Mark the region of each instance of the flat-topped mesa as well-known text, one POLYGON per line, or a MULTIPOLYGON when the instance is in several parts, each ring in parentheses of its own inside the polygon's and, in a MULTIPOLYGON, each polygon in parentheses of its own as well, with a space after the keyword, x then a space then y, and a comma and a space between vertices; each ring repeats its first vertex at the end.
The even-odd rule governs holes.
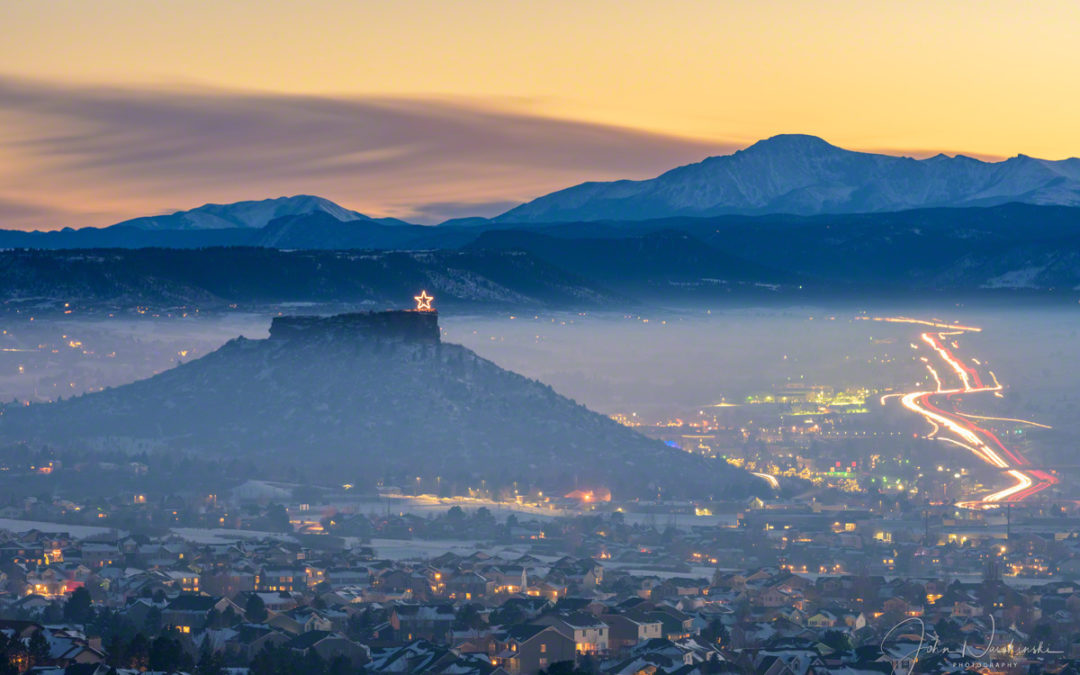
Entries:
POLYGON ((440 343, 440 332, 438 324, 438 313, 434 311, 393 310, 389 311, 348 313, 324 317, 320 316, 285 316, 273 318, 270 330, 270 339, 277 340, 313 339, 322 337, 375 339, 433 343, 440 343))

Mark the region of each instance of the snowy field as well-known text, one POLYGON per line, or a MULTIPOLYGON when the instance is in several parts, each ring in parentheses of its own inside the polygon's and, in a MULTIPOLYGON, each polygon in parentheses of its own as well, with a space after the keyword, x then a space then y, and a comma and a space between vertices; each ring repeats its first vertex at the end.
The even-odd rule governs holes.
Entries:
POLYGON ((110 528, 97 526, 92 526, 13 519, 0 519, 0 529, 18 533, 23 533, 33 530, 49 533, 66 533, 76 538, 85 538, 95 535, 113 532, 117 532, 122 535, 127 533, 110 528))

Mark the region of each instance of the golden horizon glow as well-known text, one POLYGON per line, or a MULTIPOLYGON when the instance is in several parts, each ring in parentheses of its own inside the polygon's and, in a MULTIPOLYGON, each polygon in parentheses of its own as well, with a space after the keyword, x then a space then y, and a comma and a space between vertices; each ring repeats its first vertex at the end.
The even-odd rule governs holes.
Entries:
MULTIPOLYGON (((58 1, 0 3, 0 22, 6 29, 0 49, 0 94, 6 79, 60 86, 157 92, 359 100, 457 106, 448 116, 459 122, 469 109, 524 118, 493 133, 490 142, 500 146, 561 135, 558 126, 539 133, 536 120, 578 125, 586 137, 629 132, 643 135, 611 142, 621 148, 645 138, 680 150, 627 163, 617 155, 590 165, 583 161, 592 148, 573 154, 574 142, 534 168, 525 158, 482 155, 467 163, 468 147, 448 150, 462 165, 375 171, 403 150, 377 146, 338 161, 349 166, 313 162, 290 174, 249 181, 206 181, 169 174, 154 182, 118 172, 102 174, 89 158, 65 163, 14 127, 0 132, 0 214, 26 226, 109 224, 117 219, 218 202, 315 192, 372 215, 422 216, 424 203, 451 203, 463 215, 473 203, 486 213, 585 180, 650 177, 676 165, 727 152, 779 133, 811 133, 844 148, 925 157, 941 152, 999 159, 1022 153, 1051 160, 1080 156, 1080 128, 1073 119, 1080 104, 1080 51, 1072 47, 1080 30, 1080 3, 1052 0, 1034 5, 1015 1, 866 3, 853 0, 730 2, 635 2, 550 0, 540 3, 423 0, 275 2, 190 0, 158 4, 138 0, 58 1), (370 176, 333 178, 358 163, 374 167, 370 176)), ((157 130, 182 150, 185 134, 218 132, 227 121, 157 130)), ((307 132, 319 122, 303 119, 277 133, 307 132)), ((39 106, 33 111, 44 121, 59 113, 39 106)), ((123 119, 128 110, 94 110, 123 119)), ((51 129, 41 136, 54 140, 63 134, 51 129)), ((69 133, 95 133, 92 125, 69 133)))

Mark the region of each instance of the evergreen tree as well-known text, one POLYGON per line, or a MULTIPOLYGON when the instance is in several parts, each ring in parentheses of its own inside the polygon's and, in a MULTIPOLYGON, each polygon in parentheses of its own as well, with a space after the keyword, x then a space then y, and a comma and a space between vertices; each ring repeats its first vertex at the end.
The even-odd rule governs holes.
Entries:
POLYGON ((150 642, 142 632, 136 634, 126 646, 126 650, 124 666, 132 668, 143 668, 147 667, 149 658, 150 642))
POLYGON ((299 672, 307 674, 311 673, 318 675, 326 672, 326 664, 315 649, 308 649, 300 661, 301 670, 299 672))
POLYGON ((231 627, 241 622, 242 619, 233 608, 232 605, 226 607, 225 611, 220 614, 220 621, 221 627, 231 627))
POLYGON ((84 587, 80 586, 74 590, 64 606, 63 613, 63 621, 79 624, 85 624, 93 618, 92 600, 89 591, 84 587))
POLYGON ((64 619, 63 605, 59 602, 52 602, 46 606, 40 617, 40 621, 45 624, 61 623, 64 619))
POLYGON ((326 669, 327 675, 353 675, 356 671, 346 656, 338 655, 331 660, 326 669))
POLYGON ((111 666, 125 667, 129 665, 128 656, 127 644, 124 638, 119 635, 114 635, 105 642, 105 649, 107 656, 107 663, 111 666))
POLYGON ((144 622, 143 630, 149 635, 155 635, 161 632, 163 625, 163 619, 161 609, 155 606, 150 608, 147 612, 144 622))
POLYGON ((477 630, 485 625, 485 621, 479 610, 479 606, 473 603, 469 603, 462 606, 455 618, 455 628, 459 630, 477 630))
POLYGON ((224 675, 224 658, 219 652, 214 652, 211 648, 211 640, 207 637, 203 642, 200 652, 198 664, 195 670, 195 675, 224 675))
POLYGON ((269 528, 273 531, 277 532, 292 533, 294 530, 291 524, 286 508, 279 504, 271 504, 267 509, 265 516, 269 528))
POLYGON ((25 648, 22 642, 13 637, 9 639, 5 633, 0 632, 0 675, 18 675, 19 671, 16 662, 20 655, 25 654, 25 648))
POLYGON ((268 647, 254 657, 250 665, 250 675, 323 675, 327 672, 325 663, 314 649, 303 655, 286 647, 268 647))
POLYGON ((460 506, 456 505, 450 508, 447 513, 447 518, 450 523, 456 526, 460 526, 466 519, 466 515, 463 509, 460 506))
POLYGON ((709 641, 726 647, 730 641, 729 633, 725 624, 719 619, 715 619, 710 622, 706 628, 702 630, 701 636, 709 641))
POLYGON ((267 619, 268 615, 265 604, 261 598, 257 593, 251 593, 245 605, 245 614, 248 621, 254 623, 262 623, 267 619))
POLYGON ((516 604, 509 605, 504 604, 489 615, 489 620, 492 625, 505 626, 510 626, 526 622, 528 618, 524 611, 516 604))
POLYGON ((18 675, 18 670, 13 662, 16 656, 16 652, 17 640, 9 639, 6 633, 0 632, 0 675, 18 675))
POLYGON ((148 663, 151 670, 169 672, 182 669, 190 662, 190 657, 185 653, 179 640, 172 633, 165 633, 155 638, 150 644, 148 658, 148 663))
POLYGON ((576 667, 573 660, 567 660, 553 663, 545 670, 540 670, 540 675, 590 675, 590 671, 576 667))
POLYGON ((50 652, 50 646, 42 631, 38 630, 30 638, 27 650, 29 661, 32 666, 43 665, 49 660, 50 652))
POLYGON ((849 635, 841 630, 826 630, 822 636, 821 642, 832 649, 839 651, 846 651, 852 649, 852 643, 849 635))

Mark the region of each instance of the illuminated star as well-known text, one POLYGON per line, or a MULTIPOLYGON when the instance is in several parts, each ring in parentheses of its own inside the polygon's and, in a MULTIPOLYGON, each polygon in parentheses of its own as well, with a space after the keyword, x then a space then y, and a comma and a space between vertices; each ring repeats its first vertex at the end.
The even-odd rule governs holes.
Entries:
POLYGON ((427 295, 426 290, 423 290, 419 296, 413 296, 417 303, 416 311, 432 311, 431 303, 435 297, 427 295))

